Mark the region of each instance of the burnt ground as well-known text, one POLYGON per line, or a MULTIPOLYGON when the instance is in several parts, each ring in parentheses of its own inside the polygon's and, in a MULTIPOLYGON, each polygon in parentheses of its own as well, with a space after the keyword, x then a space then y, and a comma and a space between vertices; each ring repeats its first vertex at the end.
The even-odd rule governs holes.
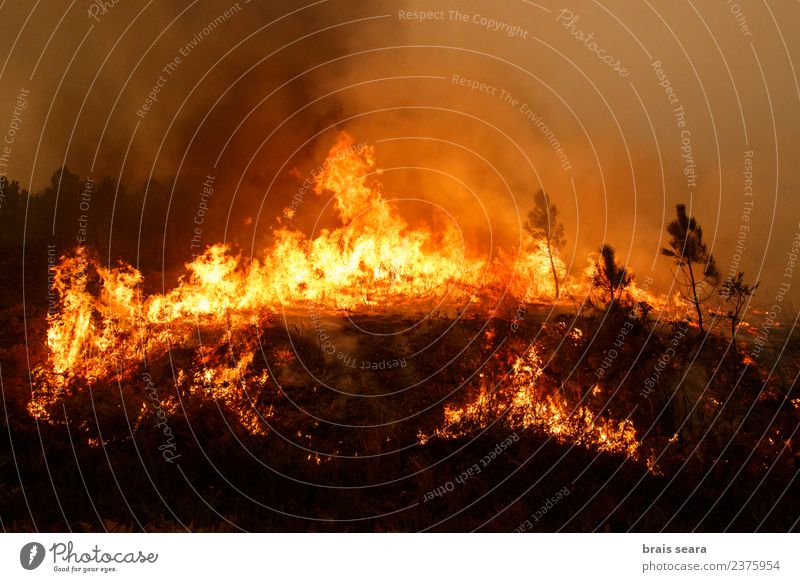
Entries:
MULTIPOLYGON (((799 511, 796 455, 798 342, 790 338, 775 373, 765 364, 743 366, 746 344, 732 349, 724 334, 702 335, 691 329, 646 400, 641 388, 681 322, 656 323, 627 311, 547 314, 548 310, 530 308, 515 327, 511 318, 433 316, 422 321, 405 317, 281 314, 235 335, 230 346, 213 330, 200 330, 197 342, 176 346, 120 380, 84 384, 51 406, 53 423, 36 422, 25 409, 32 396, 24 346, 4 344, 2 359, 4 412, 0 420, 0 516, 5 531, 174 531, 514 531, 788 531, 796 528, 799 511), (418 433, 430 434, 443 425, 444 406, 468 403, 480 381, 501 387, 513 360, 534 342, 543 358, 542 387, 583 402, 600 417, 632 419, 642 442, 639 459, 599 452, 575 442, 560 442, 535 429, 512 429, 502 414, 490 415, 454 439, 433 438, 420 445, 418 433), (205 365, 223 362, 250 347, 257 353, 246 372, 244 396, 232 401, 229 391, 213 397, 176 380, 180 369, 190 378, 205 365), (168 442, 152 410, 136 425, 137 412, 147 403, 142 376, 146 370, 164 402, 177 401, 167 420, 174 439, 168 442), (634 321, 635 327, 595 393, 596 372, 624 321, 634 321), (262 435, 247 429, 237 412, 245 402, 263 414, 262 435), (169 463, 162 453, 171 442, 174 459, 169 463), (647 457, 659 457, 655 470, 648 470, 647 457), (197 361, 202 345, 207 359, 197 361)), ((30 323, 32 363, 42 356, 43 328, 30 323)), ((16 337, 21 320, 6 311, 5 339, 16 337)))

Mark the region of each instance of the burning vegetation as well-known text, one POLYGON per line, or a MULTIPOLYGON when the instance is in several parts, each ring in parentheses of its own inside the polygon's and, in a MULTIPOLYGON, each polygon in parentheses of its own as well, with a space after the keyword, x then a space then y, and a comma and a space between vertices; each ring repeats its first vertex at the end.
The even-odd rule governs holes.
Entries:
MULTIPOLYGON (((686 482, 701 488, 711 467, 721 475, 734 471, 730 454, 745 444, 753 450, 749 463, 758 471, 798 457, 793 444, 797 423, 795 384, 765 373, 736 339, 745 311, 744 302, 758 285, 728 286, 720 301, 731 301, 731 335, 699 335, 717 319, 701 305, 712 295, 708 287, 699 290, 697 274, 710 282, 717 275, 694 220, 679 206, 668 253, 685 276, 683 295, 657 296, 617 259, 614 248, 605 243, 576 278, 568 275, 559 253, 566 243, 554 204, 544 192, 537 193, 525 227, 521 256, 500 248, 490 260, 471 253, 456 224, 411 226, 381 187, 373 147, 358 147, 343 133, 312 185, 317 195, 331 195, 340 224, 310 236, 279 223, 272 245, 258 256, 246 257, 223 245, 213 245, 189 264, 174 289, 147 294, 143 274, 128 264, 104 267, 89 247, 79 247, 54 264, 51 284, 56 296, 46 319, 45 350, 31 370, 32 393, 25 406, 38 425, 66 428, 70 438, 105 452, 152 438, 165 460, 191 464, 190 443, 230 434, 238 446, 269 448, 270 469, 283 477, 304 462, 306 479, 321 488, 369 487, 376 474, 341 480, 354 461, 403 455, 402 473, 418 479, 422 492, 431 485, 419 476, 435 464, 434 453, 512 432, 526 436, 530 461, 546 446, 613 461, 609 481, 622 469, 632 488, 693 467, 698 473, 686 482)), ((373 468, 387 484, 406 480, 391 467, 373 468)), ((405 487, 397 495, 412 504, 416 497, 405 487)), ((387 509, 376 500, 372 513, 387 509)), ((400 521, 390 527, 415 528, 400 521)))
MULTIPOLYGON (((248 340, 260 327, 269 326, 278 314, 300 309, 329 313, 415 314, 426 310, 451 308, 474 317, 491 301, 490 316, 496 317, 502 293, 520 305, 554 296, 565 271, 556 247, 563 246, 563 227, 554 235, 546 226, 547 216, 535 217, 539 228, 528 227, 529 235, 542 234, 541 240, 529 240, 527 255, 511 267, 470 257, 456 225, 450 224, 442 232, 410 227, 370 177, 376 173, 373 148, 356 148, 345 133, 333 147, 313 188, 317 194, 332 192, 341 227, 322 231, 314 239, 284 228, 275 231, 275 244, 260 257, 247 261, 221 245, 213 246, 186 267, 188 271, 177 287, 165 294, 142 296, 142 275, 129 264, 106 269, 83 247, 63 259, 55 270, 54 286, 59 296, 58 310, 48 317, 48 362, 35 370, 37 388, 28 410, 40 420, 55 420, 64 400, 96 382, 128 382, 152 361, 179 347, 196 350, 195 367, 176 369, 175 388, 225 404, 251 434, 265 434, 272 408, 258 410, 251 397, 269 388, 280 390, 267 371, 254 365, 261 342, 248 340)), ((541 381, 542 363, 533 345, 512 359, 506 386, 499 389, 483 381, 485 373, 470 388, 477 396, 460 404, 445 403, 443 427, 432 434, 446 437, 465 436, 503 416, 512 429, 535 428, 562 441, 571 441, 602 450, 635 455, 638 444, 631 422, 600 419, 581 403, 570 404, 566 397, 541 381)), ((148 410, 142 405, 137 425, 148 410)), ((554 210, 545 199, 545 214, 554 210)), ((175 401, 167 407, 177 411, 175 401)))

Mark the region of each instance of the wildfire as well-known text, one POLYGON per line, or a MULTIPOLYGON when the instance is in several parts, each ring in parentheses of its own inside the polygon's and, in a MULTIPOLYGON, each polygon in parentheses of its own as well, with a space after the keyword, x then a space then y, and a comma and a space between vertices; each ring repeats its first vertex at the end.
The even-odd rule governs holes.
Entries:
MULTIPOLYGON (((462 306, 484 301, 492 304, 488 315, 495 315, 501 288, 521 301, 532 302, 554 296, 553 270, 566 277, 564 265, 556 254, 551 257, 545 244, 525 234, 519 258, 500 250, 493 264, 469 254, 455 223, 437 229, 410 226, 372 176, 378 175, 372 147, 354 148, 352 139, 344 133, 331 149, 323 171, 315 177, 314 191, 319 195, 331 193, 341 226, 323 230, 313 238, 283 226, 274 231, 274 243, 259 257, 247 261, 223 245, 212 246, 188 265, 177 286, 167 293, 144 296, 142 274, 128 264, 112 268, 101 266, 84 247, 63 258, 55 270, 54 287, 59 297, 58 308, 48 316, 48 360, 35 371, 35 391, 28 411, 39 419, 52 420, 59 404, 84 387, 134 378, 136 373, 174 348, 189 348, 195 353, 193 360, 176 365, 173 387, 159 410, 174 409, 175 394, 211 399, 237 416, 241 425, 251 434, 262 434, 273 408, 258 401, 277 390, 256 356, 262 346, 258 331, 285 307, 307 306, 315 311, 406 311, 448 300, 462 306)), ((511 392, 498 400, 485 386, 473 401, 460 408, 448 407, 445 412, 447 427, 439 435, 453 436, 470 424, 485 424, 489 414, 505 413, 511 427, 538 427, 556 438, 587 443, 601 450, 635 453, 637 444, 632 425, 595 418, 587 408, 571 409, 560 394, 537 392, 541 367, 533 347, 513 364, 511 392)), ((136 424, 149 412, 143 403, 136 424)))
MULTIPOLYGON (((248 265, 223 245, 215 245, 186 266, 187 272, 175 289, 163 295, 141 296, 142 274, 127 264, 111 269, 99 265, 82 246, 61 261, 55 272, 54 288, 60 298, 58 311, 49 316, 47 341, 52 369, 56 375, 81 375, 88 378, 105 377, 121 363, 132 364, 165 351, 169 345, 186 341, 194 325, 238 329, 285 305, 313 304, 318 308, 349 311, 361 308, 401 306, 407 310, 412 300, 441 300, 445 295, 467 302, 479 291, 485 267, 484 261, 468 257, 456 226, 451 224, 440 233, 411 228, 382 194, 380 184, 367 183, 375 165, 373 149, 354 150, 351 138, 345 134, 331 150, 325 170, 316 177, 315 192, 332 192, 343 227, 322 231, 315 239, 284 228, 275 231, 275 245, 248 265)), ((533 251, 518 264, 517 281, 532 281, 519 295, 530 301, 551 290, 544 251, 534 245, 533 251)), ((503 279, 497 273, 486 281, 503 279)))
MULTIPOLYGON (((639 442, 632 422, 598 418, 585 406, 571 407, 563 396, 542 381, 542 362, 534 347, 530 347, 524 355, 516 359, 513 365, 508 388, 499 388, 493 393, 485 386, 481 386, 477 397, 460 406, 447 405, 445 409, 444 427, 434 435, 443 438, 455 438, 463 436, 479 428, 484 428, 500 418, 511 429, 534 428, 562 442, 576 443, 599 451, 619 453, 638 458, 639 442)), ((420 441, 424 444, 430 437, 420 433, 420 441)))
MULTIPOLYGON (((677 291, 670 295, 653 293, 649 288, 652 279, 647 277, 641 282, 635 279, 630 282, 621 293, 621 297, 633 305, 647 305, 651 309, 667 314, 671 317, 675 317, 680 313, 685 313, 690 306, 688 302, 677 291)), ((572 294, 576 296, 587 295, 597 300, 598 303, 603 303, 608 297, 599 297, 597 291, 586 287, 585 281, 592 281, 596 264, 599 258, 599 253, 593 251, 587 258, 587 262, 582 272, 583 276, 581 280, 570 279, 567 283, 567 287, 572 294)))
POLYGON ((396 299, 440 299, 449 292, 462 296, 466 287, 477 288, 484 265, 481 260, 468 257, 456 225, 449 223, 437 234, 426 228, 412 229, 383 194, 380 185, 369 183, 368 178, 375 166, 373 149, 355 150, 351 138, 345 133, 331 151, 324 171, 316 177, 315 193, 333 192, 336 209, 343 227, 324 231, 310 241, 299 232, 282 229, 275 232, 275 247, 266 256, 260 285, 271 289, 283 303, 311 302, 330 308, 349 310, 386 306, 396 299))

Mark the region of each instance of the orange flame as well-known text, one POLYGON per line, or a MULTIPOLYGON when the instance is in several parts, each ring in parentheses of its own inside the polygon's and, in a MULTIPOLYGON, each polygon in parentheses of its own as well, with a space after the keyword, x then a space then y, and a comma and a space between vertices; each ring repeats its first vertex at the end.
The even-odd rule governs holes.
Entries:
MULTIPOLYGON (((544 243, 524 235, 521 258, 502 251, 493 263, 469 255, 456 224, 437 230, 410 226, 371 176, 376 173, 373 147, 356 148, 345 133, 331 149, 323 170, 316 178, 314 189, 318 195, 331 191, 341 225, 309 238, 301 232, 282 227, 274 232, 275 242, 260 257, 246 261, 223 245, 212 246, 188 265, 176 288, 164 294, 142 295, 142 275, 131 266, 103 267, 83 248, 63 258, 55 270, 54 287, 59 297, 58 309, 48 316, 48 362, 36 370, 36 389, 28 411, 43 420, 73 384, 131 377, 146 362, 161 357, 174 346, 193 346, 198 355, 192 366, 177 370, 176 389, 210 398, 237 412, 243 427, 255 434, 264 430, 247 389, 265 390, 270 378, 254 366, 257 345, 247 331, 284 307, 307 306, 316 310, 408 310, 448 300, 463 307, 486 297, 495 311, 501 290, 508 290, 517 300, 531 302, 554 295, 553 268, 566 280, 565 266, 558 256, 551 257, 544 243), (210 345, 198 347, 200 329, 210 345)), ((635 452, 636 437, 630 425, 595 418, 585 407, 572 411, 558 394, 544 397, 536 392, 540 364, 533 348, 514 364, 512 394, 500 403, 513 427, 539 426, 558 439, 582 439, 602 450, 635 452)), ((496 404, 484 391, 466 407, 446 409, 447 428, 439 433, 445 437, 466 423, 484 423, 484 412, 496 404)))
MULTIPOLYGON (((447 405, 445 409, 444 427, 434 435, 443 438, 454 438, 464 436, 477 428, 485 428, 502 416, 510 429, 534 428, 561 442, 573 442, 599 451, 625 454, 633 458, 638 458, 639 442, 632 422, 598 418, 585 406, 570 407, 565 398, 542 382, 542 362, 534 347, 530 347, 522 357, 515 359, 512 369, 510 387, 505 389, 501 388, 493 394, 483 385, 475 398, 460 406, 447 405)), ((424 443, 431 437, 419 434, 420 441, 424 443)))

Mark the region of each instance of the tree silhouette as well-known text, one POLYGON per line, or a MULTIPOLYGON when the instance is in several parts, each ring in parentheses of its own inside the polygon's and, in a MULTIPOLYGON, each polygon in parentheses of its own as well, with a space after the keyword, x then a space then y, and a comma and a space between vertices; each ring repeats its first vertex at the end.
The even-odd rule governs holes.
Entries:
POLYGON ((749 285, 744 281, 744 273, 739 271, 736 277, 730 277, 724 282, 720 291, 720 296, 728 307, 727 317, 730 319, 731 325, 732 342, 735 338, 736 330, 742 318, 742 311, 746 305, 749 298, 759 286, 760 282, 749 285))
POLYGON ((685 204, 677 204, 677 218, 668 224, 667 231, 671 238, 669 242, 670 248, 662 248, 663 255, 673 258, 683 279, 678 281, 676 277, 682 296, 694 304, 698 318, 700 331, 704 332, 701 304, 706 301, 713 295, 713 288, 718 283, 719 275, 714 259, 702 239, 702 230, 694 218, 687 215, 685 204), (712 290, 703 297, 699 294, 706 285, 712 285, 712 290))
POLYGON ((524 226, 525 230, 535 239, 545 241, 553 278, 555 290, 555 298, 557 299, 560 293, 560 287, 559 278, 554 259, 554 253, 563 247, 565 243, 563 225, 558 222, 556 205, 550 203, 548 196, 543 189, 539 189, 534 196, 534 205, 528 214, 528 218, 524 226))
POLYGON ((594 271, 592 279, 592 286, 596 289, 601 290, 604 295, 608 297, 609 307, 618 299, 624 289, 629 286, 633 279, 633 274, 628 271, 626 267, 618 264, 616 257, 615 249, 610 244, 603 244, 599 251, 599 256, 595 262, 594 271))

